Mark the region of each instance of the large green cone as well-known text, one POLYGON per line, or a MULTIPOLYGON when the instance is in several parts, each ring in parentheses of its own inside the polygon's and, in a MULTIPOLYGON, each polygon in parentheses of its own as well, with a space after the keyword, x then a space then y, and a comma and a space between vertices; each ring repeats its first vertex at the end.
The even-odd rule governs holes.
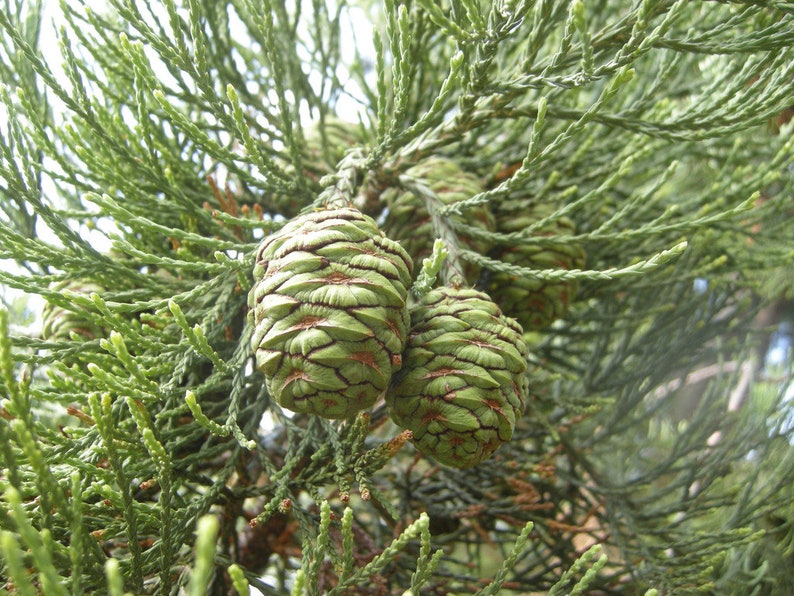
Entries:
MULTIPOLYGON (((504 312, 515 318, 527 331, 544 329, 559 318, 565 317, 577 291, 577 283, 573 281, 550 282, 534 278, 519 277, 497 272, 490 277, 490 282, 487 286, 494 299, 504 312)), ((497 257, 507 263, 535 269, 579 269, 585 267, 585 254, 579 244, 559 242, 559 237, 572 236, 576 233, 574 224, 569 218, 561 217, 541 227, 533 234, 533 241, 502 248, 497 257), (543 242, 543 238, 557 236, 556 241, 543 242)), ((519 232, 538 222, 544 217, 553 213, 552 209, 540 205, 534 206, 515 207, 497 212, 497 231, 504 233, 519 232)))
POLYGON ((423 453, 446 465, 461 468, 473 467, 490 456, 499 446, 511 439, 517 420, 522 414, 528 389, 525 373, 527 369, 527 348, 522 338, 523 331, 516 321, 505 316, 487 294, 471 289, 445 288, 429 291, 411 311, 411 329, 404 357, 404 368, 395 375, 386 398, 392 420, 399 426, 412 431, 414 444, 423 453))
MULTIPOLYGON (((431 254, 436 235, 425 202, 411 191, 389 188, 382 193, 381 200, 389 208, 383 226, 389 236, 401 241, 415 263, 419 263, 431 254)), ((432 157, 407 170, 405 174, 428 187, 435 194, 442 205, 447 206, 473 197, 483 191, 482 183, 476 175, 464 172, 456 163, 444 158, 432 157)), ((485 230, 494 230, 495 220, 486 205, 479 205, 460 215, 450 215, 452 221, 460 221, 485 230)), ((488 252, 490 244, 483 240, 460 235, 458 239, 461 247, 483 254, 488 252)), ((472 263, 464 263, 464 275, 472 283, 479 274, 480 268, 472 263)))
POLYGON ((373 405, 387 388, 393 373, 400 368, 409 322, 406 301, 412 266, 410 258, 401 246, 384 235, 371 218, 351 207, 310 213, 293 220, 276 233, 264 239, 258 250, 254 272, 255 284, 249 297, 255 326, 252 342, 258 369, 265 374, 269 391, 283 407, 296 412, 316 414, 328 418, 346 418, 373 405))

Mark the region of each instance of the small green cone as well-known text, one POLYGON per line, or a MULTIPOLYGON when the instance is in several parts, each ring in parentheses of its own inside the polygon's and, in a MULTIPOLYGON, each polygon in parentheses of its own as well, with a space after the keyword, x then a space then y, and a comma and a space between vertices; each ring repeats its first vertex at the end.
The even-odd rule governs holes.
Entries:
MULTIPOLYGON (((338 163, 351 148, 365 144, 367 140, 364 130, 360 124, 347 122, 340 120, 333 116, 327 115, 322 131, 318 125, 306 131, 305 147, 302 153, 303 163, 303 176, 316 183, 324 176, 333 172, 338 163)), ((275 194, 270 196, 276 212, 288 219, 293 218, 314 199, 314 196, 302 198, 286 194, 275 194)), ((295 168, 292 164, 285 166, 286 171, 292 175, 296 175, 295 168)))
POLYGON ((446 287, 429 291, 411 311, 411 330, 404 355, 404 367, 394 377, 386 399, 392 420, 399 426, 412 431, 414 444, 419 451, 443 464, 460 468, 472 467, 486 459, 502 444, 511 439, 517 421, 523 411, 528 390, 526 375, 527 365, 527 348, 522 338, 522 329, 515 320, 505 316, 487 294, 475 290, 446 287))
POLYGON ((409 323, 406 301, 411 279, 411 259, 399 244, 386 237, 371 218, 352 208, 341 208, 310 213, 297 218, 263 241, 258 249, 254 275, 255 283, 249 296, 255 327, 252 343, 258 369, 265 374, 268 390, 281 406, 296 412, 314 414, 333 419, 349 417, 373 405, 386 389, 394 372, 399 370, 409 323))
MULTIPOLYGON (((550 282, 538 279, 514 276, 504 273, 495 272, 490 278, 490 283, 486 286, 496 302, 504 312, 515 318, 526 331, 540 330, 547 327, 557 319, 565 317, 577 291, 578 284, 574 281, 550 282)), ((579 245, 572 243, 534 242, 505 247, 499 251, 498 258, 507 263, 537 269, 582 269, 585 265, 585 254, 579 245)), ((553 212, 542 206, 525 206, 497 211, 497 232, 508 233, 521 231, 553 212)), ((535 238, 553 236, 573 236, 576 232, 574 224, 569 218, 562 217, 537 230, 535 238)))
MULTIPOLYGON (((421 263, 423 259, 430 256, 436 235, 432 224, 432 220, 423 200, 410 191, 389 187, 381 194, 381 201, 389 208, 383 226, 387 234, 403 243, 414 263, 421 263)), ((405 174, 428 187, 445 207, 473 197, 484 190, 478 176, 465 172, 454 162, 444 158, 432 157, 408 169, 405 174)), ((484 230, 494 230, 495 220, 486 205, 480 205, 469 210, 463 215, 450 215, 452 221, 461 221, 484 230)), ((461 246, 484 255, 490 250, 490 244, 480 239, 459 236, 461 246)), ((481 269, 472 263, 464 263, 464 273, 467 280, 473 283, 481 269)))
MULTIPOLYGON (((87 339, 95 339, 107 336, 107 330, 95 323, 89 312, 82 310, 70 310, 52 302, 46 302, 42 314, 43 318, 42 337, 49 341, 69 341, 73 333, 87 339)), ((59 291, 68 290, 77 293, 88 295, 95 292, 100 294, 104 293, 105 288, 95 283, 81 279, 62 281, 50 287, 54 290, 59 291)))

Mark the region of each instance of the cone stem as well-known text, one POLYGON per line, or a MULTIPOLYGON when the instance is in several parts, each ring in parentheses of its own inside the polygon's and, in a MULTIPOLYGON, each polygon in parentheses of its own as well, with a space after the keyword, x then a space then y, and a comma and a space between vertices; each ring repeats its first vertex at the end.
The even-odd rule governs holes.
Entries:
POLYGON ((457 234, 449 223, 449 219, 441 215, 445 205, 431 188, 412 177, 401 175, 400 183, 424 202, 431 219, 434 233, 436 237, 442 239, 448 252, 444 268, 439 272, 442 284, 448 286, 457 287, 466 286, 466 279, 460 257, 460 246, 457 234))
POLYGON ((350 207, 354 205, 353 199, 362 178, 362 171, 367 167, 363 152, 359 147, 348 152, 339 163, 337 169, 334 173, 327 176, 321 181, 325 188, 312 205, 313 209, 321 208, 330 209, 350 207))

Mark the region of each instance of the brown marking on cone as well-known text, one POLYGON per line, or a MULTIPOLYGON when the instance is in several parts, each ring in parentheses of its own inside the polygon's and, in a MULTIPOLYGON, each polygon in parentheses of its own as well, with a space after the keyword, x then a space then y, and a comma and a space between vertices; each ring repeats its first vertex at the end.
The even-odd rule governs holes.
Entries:
POLYGON ((497 348, 491 344, 485 341, 473 339, 463 340, 469 344, 474 345, 482 349, 492 349, 496 350, 497 348))
POLYGON ((436 420, 444 422, 447 420, 440 412, 434 411, 432 412, 427 412, 422 418, 420 422, 420 426, 425 425, 432 421, 436 420))
POLYGON ((291 327, 290 330, 299 329, 307 329, 315 327, 327 320, 326 318, 314 315, 306 315, 296 324, 291 327))
POLYGON ((392 320, 388 319, 385 321, 388 328, 398 337, 402 335, 400 329, 396 323, 392 320))
POLYGON ((282 390, 290 384, 295 381, 301 379, 309 382, 313 379, 306 373, 304 371, 296 370, 289 374, 286 378, 282 386, 282 390))
POLYGON ((422 378, 424 379, 428 379, 440 377, 450 375, 462 374, 464 372, 460 369, 451 368, 447 367, 444 367, 437 370, 426 373, 422 378))
POLYGON ((463 437, 454 435, 450 437, 449 442, 450 446, 455 447, 456 447, 465 443, 466 441, 463 437))
POLYGON ((351 359, 366 365, 380 373, 381 372, 376 362, 375 356, 370 352, 356 352, 350 355, 351 359))
POLYGON ((368 396, 365 390, 360 390, 358 393, 351 397, 351 401, 353 405, 352 410, 353 412, 361 410, 367 405, 368 401, 368 396))
POLYGON ((447 384, 445 388, 446 392, 442 399, 446 402, 452 402, 457 399, 458 396, 456 391, 453 391, 449 385, 447 384))
POLYGON ((503 415, 503 410, 499 401, 489 398, 488 398, 483 401, 488 407, 497 412, 503 415))
POLYGON ((335 400, 328 398, 323 400, 322 399, 322 404, 325 408, 329 408, 333 407, 338 404, 335 400))
POLYGON ((351 283, 354 279, 342 272, 338 271, 333 271, 331 274, 324 278, 324 282, 325 281, 331 284, 335 284, 344 285, 351 283))

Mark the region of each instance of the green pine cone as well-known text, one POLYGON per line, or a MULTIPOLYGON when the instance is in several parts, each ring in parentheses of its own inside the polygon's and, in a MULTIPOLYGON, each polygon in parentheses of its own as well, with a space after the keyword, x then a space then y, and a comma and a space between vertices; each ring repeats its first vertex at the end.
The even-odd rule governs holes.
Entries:
MULTIPOLYGON (((576 293, 578 285, 575 281, 547 282, 537 279, 529 279, 496 272, 491 277, 487 286, 494 299, 504 312, 515 318, 526 331, 546 328, 554 321, 565 316, 576 293)), ((572 243, 528 244, 503 248, 499 254, 499 259, 507 263, 537 269, 579 269, 585 267, 585 255, 581 247, 572 243)), ((497 214, 497 231, 504 233, 516 232, 526 228, 549 214, 549 210, 541 206, 525 207, 521 210, 505 210, 497 214)), ((538 230, 535 236, 572 236, 576 233, 574 224, 570 219, 563 217, 538 230)))
POLYGON ((332 172, 348 150, 355 146, 364 144, 367 139, 365 130, 360 123, 349 122, 341 120, 328 114, 325 119, 325 126, 321 130, 319 126, 308 130, 306 134, 307 156, 313 163, 323 164, 328 173, 332 172), (325 136, 325 145, 323 140, 325 136))
POLYGON ((505 316, 487 294, 475 290, 446 287, 430 291, 411 311, 411 330, 404 356, 404 367, 395 376, 386 398, 392 420, 399 426, 412 431, 414 444, 423 453, 446 465, 463 468, 475 466, 488 457, 503 443, 511 439, 517 421, 522 414, 528 389, 525 373, 527 369, 527 348, 522 338, 523 331, 516 321, 505 316))
MULTIPOLYGON (((338 163, 351 148, 366 143, 366 133, 359 124, 342 121, 328 114, 325 120, 325 125, 322 132, 318 126, 306 130, 305 146, 302 154, 303 162, 303 176, 316 183, 324 176, 332 173, 338 163)), ((316 197, 312 196, 303 198, 292 195, 277 194, 272 196, 272 200, 277 212, 289 219, 293 218, 316 197)), ((288 173, 295 175, 295 167, 290 163, 284 167, 288 173)))
MULTIPOLYGON (((423 201, 411 192, 390 188, 382 192, 381 199, 387 206, 388 210, 383 227, 387 234, 403 243, 415 263, 421 263, 424 258, 430 256, 436 235, 433 228, 432 221, 423 201)), ((406 171, 406 175, 424 184, 435 193, 441 203, 449 205, 471 198, 484 189, 478 176, 463 171, 456 163, 444 158, 432 157, 414 166, 406 171)), ((468 210, 464 215, 452 215, 451 220, 460 221, 487 230, 493 230, 495 226, 494 218, 486 204, 468 210)), ((490 244, 482 240, 460 236, 461 247, 483 254, 489 252, 490 244)), ((471 263, 464 263, 464 273, 469 281, 474 281, 479 274, 481 268, 471 263)))
MULTIPOLYGON (((107 336, 106 330, 101 326, 96 324, 89 313, 67 309, 54 303, 48 302, 44 307, 42 315, 42 337, 47 340, 54 341, 65 341, 70 340, 73 333, 88 339, 94 339, 107 336)), ((98 284, 83 279, 62 281, 50 287, 58 291, 66 290, 87 295, 94 292, 102 293, 106 290, 98 284)))
POLYGON ((310 213, 291 221, 276 233, 264 239, 258 250, 254 274, 255 284, 249 296, 255 327, 252 343, 258 369, 265 374, 268 390, 281 406, 296 412, 316 414, 328 418, 346 418, 373 405, 386 389, 394 372, 399 370, 409 324, 406 302, 412 267, 411 259, 398 243, 386 237, 371 218, 351 207, 310 213))

